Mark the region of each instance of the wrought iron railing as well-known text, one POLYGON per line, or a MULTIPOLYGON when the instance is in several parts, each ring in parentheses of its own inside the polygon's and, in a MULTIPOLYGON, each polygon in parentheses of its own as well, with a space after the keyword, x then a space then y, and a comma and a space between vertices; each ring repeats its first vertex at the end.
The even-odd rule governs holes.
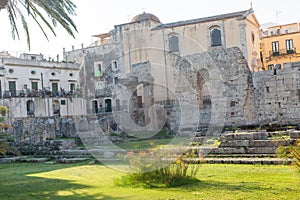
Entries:
POLYGON ((0 96, 0 98, 15 98, 34 97, 38 97, 42 98, 47 97, 68 98, 82 97, 80 96, 82 96, 80 92, 78 91, 63 91, 65 90, 59 91, 40 90, 37 91, 33 90, 6 90, 0 96))
POLYGON ((292 48, 294 49, 281 49, 277 51, 270 51, 269 53, 270 57, 282 56, 292 54, 297 54, 296 48, 292 48))

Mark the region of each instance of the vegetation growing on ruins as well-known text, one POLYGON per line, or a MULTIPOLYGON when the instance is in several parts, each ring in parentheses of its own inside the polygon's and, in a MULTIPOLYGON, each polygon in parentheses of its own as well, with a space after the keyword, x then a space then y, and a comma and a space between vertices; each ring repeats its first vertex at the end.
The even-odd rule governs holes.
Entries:
POLYGON ((293 162, 299 170, 300 172, 300 139, 297 140, 293 143, 295 144, 293 144, 286 148, 287 147, 280 147, 278 150, 280 154, 281 157, 285 157, 288 158, 293 159, 293 162))

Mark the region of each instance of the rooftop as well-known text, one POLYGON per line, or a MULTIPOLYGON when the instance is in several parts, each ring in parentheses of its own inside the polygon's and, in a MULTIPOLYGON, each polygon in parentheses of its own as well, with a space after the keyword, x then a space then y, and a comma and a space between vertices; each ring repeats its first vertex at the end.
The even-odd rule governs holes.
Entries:
POLYGON ((224 14, 207 17, 194 19, 169 23, 158 25, 155 29, 165 28, 169 28, 178 26, 182 26, 191 24, 207 22, 211 21, 215 21, 224 19, 233 18, 239 18, 243 19, 247 17, 250 14, 254 12, 252 9, 248 9, 250 10, 247 10, 236 12, 224 14))

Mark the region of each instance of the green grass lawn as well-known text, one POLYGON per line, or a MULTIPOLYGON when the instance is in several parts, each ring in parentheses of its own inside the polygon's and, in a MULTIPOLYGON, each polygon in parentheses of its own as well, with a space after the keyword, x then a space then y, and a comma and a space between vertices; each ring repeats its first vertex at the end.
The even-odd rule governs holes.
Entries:
POLYGON ((180 187, 167 189, 163 188, 159 189, 149 189, 125 187, 121 187, 114 185, 113 181, 125 173, 114 170, 102 165, 72 164, 36 164, 17 163, 13 164, 0 164, 0 200, 13 199, 31 200, 36 199, 117 199, 190 199, 276 199, 300 199, 300 174, 294 167, 288 166, 237 165, 205 164, 201 165, 198 175, 200 182, 180 187))
POLYGON ((164 139, 149 139, 145 140, 135 141, 124 142, 116 144, 116 145, 122 149, 146 149, 155 148, 163 145, 167 145, 171 142, 173 138, 168 138, 164 139))

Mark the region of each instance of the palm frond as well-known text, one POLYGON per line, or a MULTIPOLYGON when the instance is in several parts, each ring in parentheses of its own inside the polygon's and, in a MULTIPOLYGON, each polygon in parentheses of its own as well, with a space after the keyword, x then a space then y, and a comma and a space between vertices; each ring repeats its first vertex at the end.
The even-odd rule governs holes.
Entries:
POLYGON ((29 28, 27 20, 29 20, 23 14, 22 10, 27 12, 28 16, 33 19, 43 33, 48 41, 48 37, 42 25, 43 24, 50 29, 51 32, 56 36, 54 28, 59 24, 66 30, 68 34, 75 38, 74 31, 78 31, 75 23, 71 18, 71 16, 75 16, 77 14, 75 13, 76 5, 70 0, 8 0, 5 8, 7 9, 8 15, 10 22, 12 34, 12 38, 15 39, 17 35, 19 40, 19 34, 17 22, 19 17, 26 35, 27 43, 30 50, 30 41, 29 28), (48 18, 44 17, 44 12, 47 14, 48 18))

